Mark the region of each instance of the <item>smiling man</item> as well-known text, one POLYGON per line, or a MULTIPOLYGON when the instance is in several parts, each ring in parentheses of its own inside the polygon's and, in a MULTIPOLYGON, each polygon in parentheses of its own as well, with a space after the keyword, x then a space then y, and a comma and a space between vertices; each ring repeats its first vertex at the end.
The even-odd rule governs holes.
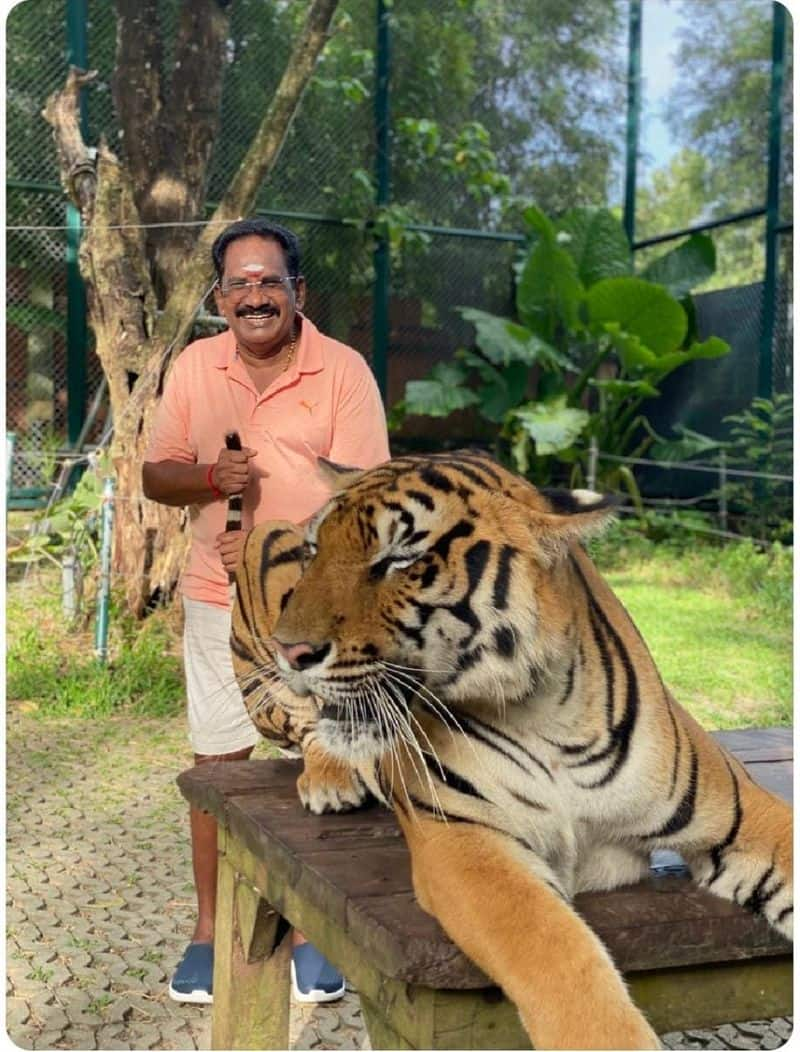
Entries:
MULTIPOLYGON (((185 617, 184 652, 190 738, 197 763, 248 758, 259 735, 250 720, 234 678, 229 647, 231 598, 228 573, 235 569, 246 532, 259 523, 274 518, 299 523, 311 516, 330 495, 317 470, 317 456, 369 469, 389 458, 385 418, 378 389, 367 363, 357 351, 322 334, 302 312, 306 292, 296 236, 284 227, 258 219, 237 222, 226 228, 211 247, 216 276, 215 300, 229 327, 223 334, 189 344, 176 361, 167 380, 143 470, 144 495, 163 504, 189 507, 192 543, 181 586, 185 617), (242 530, 226 532, 227 496, 242 495, 242 530), (225 448, 225 434, 236 430, 243 446, 240 451, 225 448)), ((190 822, 198 917, 192 940, 170 984, 170 995, 177 1001, 212 1002, 213 944, 216 885, 216 823, 210 814, 191 808, 190 822)), ((295 995, 306 1001, 333 1000, 344 992, 344 979, 296 933, 292 972, 295 995)))

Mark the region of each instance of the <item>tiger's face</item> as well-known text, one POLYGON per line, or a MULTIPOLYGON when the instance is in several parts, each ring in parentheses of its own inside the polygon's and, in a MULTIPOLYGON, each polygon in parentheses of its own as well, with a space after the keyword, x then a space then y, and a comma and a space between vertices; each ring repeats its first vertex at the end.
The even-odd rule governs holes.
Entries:
POLYGON ((376 755, 391 747, 396 738, 414 736, 414 709, 426 709, 443 720, 462 705, 500 705, 528 699, 552 656, 564 646, 565 628, 555 569, 573 534, 534 488, 478 454, 402 457, 360 475, 319 512, 306 529, 303 573, 276 624, 272 638, 280 677, 295 693, 316 695, 322 706, 319 733, 329 750, 350 757, 376 755))

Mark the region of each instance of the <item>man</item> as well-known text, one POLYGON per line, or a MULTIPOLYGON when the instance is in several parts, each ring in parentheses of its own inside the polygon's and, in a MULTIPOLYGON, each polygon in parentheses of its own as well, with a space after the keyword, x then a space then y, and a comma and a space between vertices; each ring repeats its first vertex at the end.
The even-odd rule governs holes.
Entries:
MULTIPOLYGON (((188 563, 180 581, 185 615, 184 654, 190 735, 196 763, 246 759, 258 738, 235 682, 229 648, 230 618, 229 572, 235 569, 246 532, 267 519, 307 520, 330 495, 317 470, 317 455, 367 469, 389 458, 384 411, 373 376, 360 353, 323 335, 302 313, 306 292, 296 236, 286 228, 258 219, 232 223, 216 240, 211 250, 217 277, 214 299, 229 328, 219 336, 192 342, 177 359, 168 377, 142 473, 145 496, 168 505, 189 506, 192 540, 188 563), (243 494, 242 530, 225 532, 228 495, 243 494), (241 451, 225 449, 224 436, 234 430, 241 436, 241 451)), ((191 808, 190 824, 198 916, 192 940, 169 986, 175 1000, 208 1003, 212 1000, 213 942, 216 887, 216 825, 212 815, 191 808)), ((299 933, 295 933, 292 972, 294 992, 301 1000, 333 1000, 344 993, 344 979, 299 933)))

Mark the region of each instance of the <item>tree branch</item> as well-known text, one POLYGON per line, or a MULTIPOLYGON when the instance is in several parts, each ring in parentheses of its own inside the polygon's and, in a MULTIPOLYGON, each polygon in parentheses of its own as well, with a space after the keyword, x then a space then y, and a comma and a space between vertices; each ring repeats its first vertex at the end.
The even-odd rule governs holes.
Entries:
POLYGON ((144 239, 129 174, 102 141, 98 152, 97 185, 93 223, 87 229, 81 244, 81 269, 87 284, 91 319, 96 339, 96 350, 108 379, 112 409, 116 417, 129 398, 129 374, 140 374, 146 367, 150 350, 147 344, 154 325, 156 309, 155 298, 146 262, 144 239))
POLYGON ((85 224, 90 222, 93 213, 96 182, 95 164, 92 154, 84 142, 80 127, 79 105, 81 89, 97 77, 97 71, 83 71, 72 65, 69 70, 65 86, 48 97, 42 115, 53 129, 62 184, 68 196, 80 211, 85 224))
POLYGON ((116 0, 117 25, 116 63, 112 83, 113 99, 123 133, 123 153, 135 190, 137 205, 144 221, 148 221, 147 201, 152 181, 160 163, 155 131, 163 104, 161 77, 162 49, 158 0, 116 0))

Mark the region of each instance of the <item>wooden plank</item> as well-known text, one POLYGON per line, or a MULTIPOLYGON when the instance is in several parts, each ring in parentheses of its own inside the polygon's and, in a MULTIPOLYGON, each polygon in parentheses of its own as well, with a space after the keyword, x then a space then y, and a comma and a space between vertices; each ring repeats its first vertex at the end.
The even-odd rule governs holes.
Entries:
POLYGON ((754 917, 735 904, 719 898, 693 884, 687 877, 652 877, 635 885, 607 892, 577 895, 574 906, 602 940, 620 969, 626 972, 784 954, 791 952, 791 946, 761 918, 754 917))
POLYGON ((361 993, 359 997, 361 1010, 366 1026, 370 1041, 370 1048, 376 1052, 380 1050, 407 1050, 415 1048, 391 1026, 384 1013, 361 993))
POLYGON ((793 764, 789 762, 755 762, 746 764, 748 772, 760 785, 791 803, 793 799, 793 764))
POLYGON ((674 970, 666 969, 626 976, 632 997, 645 1014, 656 1032, 720 1025, 724 1023, 767 1018, 791 1014, 793 1002, 792 959, 788 957, 674 970))
POLYGON ((440 990, 436 991, 434 1025, 434 1041, 431 1047, 438 1049, 491 1050, 514 1050, 531 1049, 531 1040, 523 1027, 516 1006, 506 999, 499 988, 494 987, 478 991, 440 990))
POLYGON ((716 740, 740 759, 746 759, 744 754, 752 750, 760 751, 764 749, 792 749, 793 739, 793 727, 770 727, 763 728, 716 731, 711 734, 716 740))
POLYGON ((295 782, 302 768, 299 761, 275 759, 252 761, 230 761, 197 765, 182 772, 177 779, 178 786, 184 796, 192 805, 210 812, 220 819, 224 816, 225 800, 235 795, 256 794, 280 795, 286 797, 292 793, 296 799, 295 782))

